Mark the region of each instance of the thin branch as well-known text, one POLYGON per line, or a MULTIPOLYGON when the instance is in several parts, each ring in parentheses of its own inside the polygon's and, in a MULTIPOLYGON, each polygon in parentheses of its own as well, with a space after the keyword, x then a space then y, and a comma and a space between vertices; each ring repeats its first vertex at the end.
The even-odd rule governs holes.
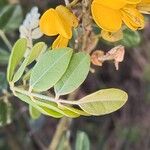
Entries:
MULTIPOLYGON (((60 141, 61 138, 64 132, 68 130, 71 124, 72 120, 73 119, 65 117, 61 119, 57 127, 56 131, 54 135, 51 143, 48 149, 51 150, 56 150, 60 141)), ((79 90, 76 90, 76 91, 70 94, 69 93, 68 99, 75 99, 76 96, 79 90)))
POLYGON ((70 126, 71 122, 72 119, 70 118, 65 117, 61 119, 56 129, 56 132, 55 132, 52 140, 50 145, 48 149, 51 150, 56 150, 60 141, 62 136, 65 132, 66 131, 67 131, 70 126))

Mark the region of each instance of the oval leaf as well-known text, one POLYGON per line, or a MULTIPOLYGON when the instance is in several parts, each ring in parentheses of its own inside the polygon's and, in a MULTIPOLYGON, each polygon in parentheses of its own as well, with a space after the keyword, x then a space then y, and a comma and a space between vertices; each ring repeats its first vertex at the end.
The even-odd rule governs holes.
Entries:
POLYGON ((71 107, 73 106, 68 106, 61 104, 60 103, 58 107, 63 110, 66 110, 64 109, 69 110, 80 115, 85 116, 89 116, 91 115, 87 113, 82 110, 81 110, 77 108, 71 107))
POLYGON ((12 51, 9 61, 7 72, 7 80, 10 81, 11 81, 15 70, 17 66, 23 57, 25 52, 27 48, 27 40, 23 38, 21 39, 19 39, 15 44, 12 50, 12 51))
POLYGON ((56 95, 64 95, 73 92, 75 90, 83 83, 87 76, 89 72, 90 66, 90 56, 88 54, 81 52, 80 53, 74 54, 71 60, 68 68, 67 69, 67 70, 63 76, 58 82, 55 86, 54 85, 56 95))
POLYGON ((45 43, 44 42, 40 42, 36 44, 35 44, 33 48, 31 49, 31 53, 29 55, 28 65, 32 63, 35 59, 37 59, 40 54, 45 51, 47 47, 45 43))
POLYGON ((90 150, 90 142, 88 136, 85 132, 79 131, 78 130, 77 134, 75 146, 75 150, 90 150))
POLYGON ((60 49, 54 50, 46 52, 45 54, 40 57, 37 63, 33 69, 31 74, 30 83, 30 88, 36 91, 45 91, 54 86, 60 79, 65 72, 69 64, 72 54, 73 50, 69 48, 62 48, 60 49))
POLYGON ((107 89, 101 90, 85 97, 80 100, 77 102, 80 107, 86 112, 92 115, 101 115, 108 114, 117 110, 122 107, 125 103, 127 101, 128 97, 127 93, 123 91, 118 89, 113 89, 107 89))
POLYGON ((21 65, 17 71, 14 75, 13 80, 11 81, 16 82, 20 79, 24 72, 28 62, 28 58, 26 58, 21 65))
POLYGON ((140 33, 137 31, 133 31, 129 29, 125 29, 123 32, 123 36, 124 35, 122 40, 117 43, 124 45, 126 47, 130 47, 128 48, 132 47, 130 48, 138 46, 140 44, 141 40, 140 33))

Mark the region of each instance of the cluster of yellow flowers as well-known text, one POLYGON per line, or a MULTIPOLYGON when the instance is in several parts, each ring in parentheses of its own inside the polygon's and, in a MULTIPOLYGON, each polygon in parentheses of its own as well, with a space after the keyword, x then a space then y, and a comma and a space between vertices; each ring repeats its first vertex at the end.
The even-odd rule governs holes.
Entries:
MULTIPOLYGON (((124 24, 129 28, 132 30, 143 29, 144 27, 144 18, 142 14, 142 13, 149 14, 150 12, 150 0, 93 0, 91 7, 92 14, 93 18, 96 23, 102 30, 110 32, 116 32, 121 29, 124 24)), ((72 28, 76 28, 78 25, 78 20, 76 16, 67 8, 65 6, 59 5, 61 6, 56 7, 56 9, 52 9, 52 8, 46 11, 42 16, 40 20, 40 28, 43 33, 49 36, 59 35, 52 45, 52 48, 62 47, 66 47, 68 44, 70 38, 71 40, 72 34, 72 28)))

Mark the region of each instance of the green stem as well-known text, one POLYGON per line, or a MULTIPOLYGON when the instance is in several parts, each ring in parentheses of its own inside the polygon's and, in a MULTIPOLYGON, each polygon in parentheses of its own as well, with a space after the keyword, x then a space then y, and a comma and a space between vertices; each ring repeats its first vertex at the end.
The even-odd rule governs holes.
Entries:
POLYGON ((66 131, 69 129, 72 119, 70 118, 65 117, 63 118, 62 118, 57 126, 57 127, 52 140, 50 146, 49 144, 49 148, 47 149, 52 150, 57 150, 57 148, 61 139, 62 136, 65 132, 66 131))
POLYGON ((10 51, 11 51, 12 47, 12 46, 5 34, 4 31, 0 30, 0 36, 10 51))
POLYGON ((13 87, 12 91, 13 89, 14 93, 17 92, 21 93, 30 97, 34 97, 48 101, 54 102, 57 103, 55 102, 61 103, 74 105, 78 105, 79 104, 75 101, 69 101, 60 99, 56 101, 56 99, 54 98, 43 95, 42 94, 32 93, 28 91, 24 90, 14 87, 13 87))

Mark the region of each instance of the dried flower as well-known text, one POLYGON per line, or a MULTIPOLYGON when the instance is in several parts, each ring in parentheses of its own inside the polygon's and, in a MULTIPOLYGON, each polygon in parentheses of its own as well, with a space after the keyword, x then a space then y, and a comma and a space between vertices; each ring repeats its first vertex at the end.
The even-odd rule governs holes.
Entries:
POLYGON ((96 50, 96 51, 92 53, 91 57, 91 61, 94 65, 101 66, 102 66, 103 62, 105 61, 109 61, 113 60, 115 64, 116 70, 120 69, 119 68, 119 63, 123 61, 124 60, 124 56, 125 52, 124 46, 120 45, 116 47, 115 47, 107 52, 105 55, 104 52, 100 50, 96 50))

